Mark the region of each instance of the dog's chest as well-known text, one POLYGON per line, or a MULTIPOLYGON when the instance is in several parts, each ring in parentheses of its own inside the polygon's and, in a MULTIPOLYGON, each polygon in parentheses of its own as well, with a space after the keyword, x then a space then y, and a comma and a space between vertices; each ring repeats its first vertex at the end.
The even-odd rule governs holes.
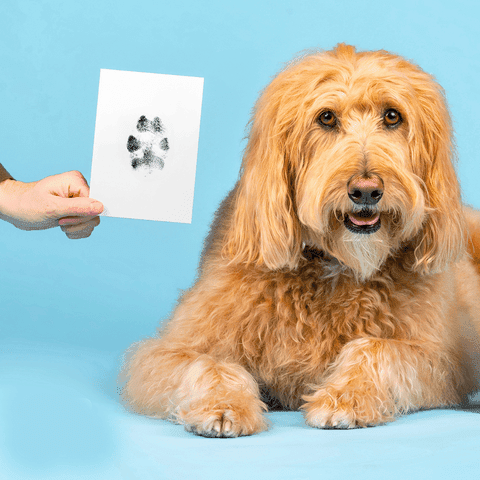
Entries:
POLYGON ((254 368, 262 378, 276 379, 281 378, 286 382, 303 383, 317 379, 339 353, 342 347, 351 340, 364 336, 371 336, 379 338, 390 338, 396 335, 401 327, 395 320, 395 303, 387 288, 379 284, 365 285, 357 285, 334 278, 321 278, 314 269, 305 269, 297 272, 276 274, 260 295, 252 325, 242 332, 255 331, 254 336, 247 334, 242 340, 254 368))

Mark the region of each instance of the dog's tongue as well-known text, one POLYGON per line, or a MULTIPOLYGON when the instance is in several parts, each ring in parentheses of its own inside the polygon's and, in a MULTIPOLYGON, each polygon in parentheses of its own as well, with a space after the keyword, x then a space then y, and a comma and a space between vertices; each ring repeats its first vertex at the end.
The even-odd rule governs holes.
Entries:
POLYGON ((361 217, 357 215, 352 214, 348 214, 348 216, 352 223, 359 226, 371 225, 375 224, 378 220, 379 218, 379 214, 377 214, 373 217, 367 218, 361 217))

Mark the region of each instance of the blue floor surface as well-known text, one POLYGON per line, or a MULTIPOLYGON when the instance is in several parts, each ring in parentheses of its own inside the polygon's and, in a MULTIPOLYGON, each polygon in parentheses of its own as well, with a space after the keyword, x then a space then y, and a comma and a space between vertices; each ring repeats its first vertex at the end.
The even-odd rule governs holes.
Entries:
POLYGON ((270 430, 256 436, 233 439, 211 439, 193 436, 177 425, 132 414, 124 410, 118 399, 116 377, 120 362, 120 356, 67 346, 13 343, 0 345, 0 466, 0 479, 68 479, 172 479, 176 480, 227 479, 393 479, 480 479, 480 416, 478 408, 459 410, 431 410, 408 415, 391 424, 380 427, 347 431, 317 430, 306 426, 299 412, 272 412, 268 414, 271 424, 270 430))

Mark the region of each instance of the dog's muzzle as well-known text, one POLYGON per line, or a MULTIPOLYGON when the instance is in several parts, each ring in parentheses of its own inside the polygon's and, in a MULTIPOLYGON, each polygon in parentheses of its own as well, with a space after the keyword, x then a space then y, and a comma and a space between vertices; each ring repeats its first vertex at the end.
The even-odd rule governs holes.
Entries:
POLYGON ((353 177, 349 182, 347 188, 348 195, 355 207, 352 212, 345 215, 344 223, 347 229, 354 233, 367 234, 373 233, 379 230, 381 226, 380 214, 375 207, 382 197, 384 185, 382 179, 376 175, 373 175, 368 177, 362 176, 353 177))

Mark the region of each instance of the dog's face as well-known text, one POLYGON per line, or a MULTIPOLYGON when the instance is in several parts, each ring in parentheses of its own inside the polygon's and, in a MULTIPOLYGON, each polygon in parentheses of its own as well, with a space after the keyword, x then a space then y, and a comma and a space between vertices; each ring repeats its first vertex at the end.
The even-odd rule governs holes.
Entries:
POLYGON ((419 232, 426 217, 425 200, 421 170, 417 164, 417 156, 412 150, 415 128, 422 121, 413 85, 407 81, 410 68, 398 65, 399 61, 388 58, 373 61, 369 55, 348 63, 340 61, 319 81, 311 93, 304 96, 305 105, 299 108, 309 121, 300 134, 303 154, 296 166, 296 205, 298 217, 303 226, 306 243, 318 246, 354 269, 362 277, 367 277, 380 266, 390 253, 419 232))
POLYGON ((356 52, 353 47, 339 45, 334 51, 305 57, 280 73, 266 89, 257 103, 236 201, 235 218, 227 245, 229 253, 242 261, 262 263, 271 268, 296 267, 303 243, 317 247, 351 268, 359 279, 366 279, 382 266, 387 257, 408 246, 415 252, 412 267, 422 272, 439 271, 462 250, 462 220, 460 194, 452 162, 450 121, 441 89, 428 74, 401 58, 386 52, 356 52))

